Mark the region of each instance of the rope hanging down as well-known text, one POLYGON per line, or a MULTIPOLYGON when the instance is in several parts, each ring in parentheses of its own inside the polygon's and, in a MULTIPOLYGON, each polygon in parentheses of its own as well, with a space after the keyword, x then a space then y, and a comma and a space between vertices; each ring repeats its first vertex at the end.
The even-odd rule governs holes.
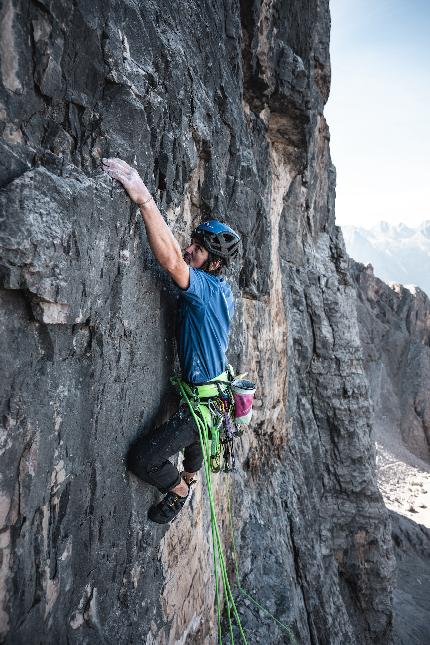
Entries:
POLYGON ((213 554, 216 591, 217 618, 218 626, 218 636, 219 644, 222 645, 221 612, 221 604, 219 578, 220 576, 227 607, 227 613, 231 643, 234 644, 233 626, 231 613, 233 612, 244 645, 248 644, 233 597, 228 578, 224 553, 217 519, 213 494, 210 463, 211 451, 211 443, 209 439, 207 425, 198 415, 193 404, 190 400, 179 377, 171 380, 178 388, 182 397, 187 404, 193 417, 197 427, 202 448, 204 461, 204 468, 209 500, 212 537, 213 543, 213 554))
MULTIPOLYGON (((188 406, 198 430, 203 453, 205 477, 207 486, 210 509, 211 529, 213 545, 213 562, 214 566, 218 632, 218 643, 222 645, 220 578, 227 609, 227 614, 231 644, 235 643, 233 631, 232 612, 236 622, 243 645, 249 645, 240 620, 228 577, 225 558, 216 513, 212 485, 211 456, 211 442, 208 425, 196 411, 200 406, 199 400, 191 401, 185 390, 180 378, 174 377, 170 380, 176 385, 184 401, 188 406)), ((232 544, 236 580, 238 591, 280 626, 286 633, 292 645, 297 645, 296 641, 290 627, 280 621, 249 594, 242 586, 240 580, 235 538, 233 526, 231 496, 226 484, 225 488, 228 504, 228 513, 232 544)))
POLYGON ((286 633, 289 638, 292 645, 298 645, 290 627, 283 623, 264 607, 250 594, 242 587, 240 579, 235 537, 233 523, 233 517, 231 497, 226 481, 225 487, 228 506, 228 514, 231 538, 232 542, 232 553, 235 570, 236 582, 239 593, 246 597, 250 601, 260 610, 262 611, 282 628, 286 633))

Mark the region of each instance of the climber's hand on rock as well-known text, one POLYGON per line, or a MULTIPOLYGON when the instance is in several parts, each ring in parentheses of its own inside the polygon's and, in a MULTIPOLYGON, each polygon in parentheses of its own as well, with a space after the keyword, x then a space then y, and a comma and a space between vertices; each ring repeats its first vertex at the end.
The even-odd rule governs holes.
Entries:
POLYGON ((135 169, 130 166, 123 160, 116 158, 105 159, 103 161, 103 170, 111 177, 121 183, 127 192, 131 200, 138 205, 143 204, 151 199, 151 195, 138 173, 135 169))

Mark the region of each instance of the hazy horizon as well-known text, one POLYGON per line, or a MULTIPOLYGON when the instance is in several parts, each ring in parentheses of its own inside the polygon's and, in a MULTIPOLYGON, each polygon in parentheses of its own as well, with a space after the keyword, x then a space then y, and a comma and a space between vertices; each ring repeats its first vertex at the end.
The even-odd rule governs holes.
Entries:
POLYGON ((425 225, 430 225, 430 219, 419 221, 415 223, 407 223, 404 221, 399 221, 391 222, 387 220, 380 219, 368 224, 350 222, 340 223, 336 220, 336 224, 342 228, 348 226, 352 227, 361 228, 365 230, 370 230, 378 226, 378 224, 387 224, 391 227, 395 227, 404 226, 415 230, 425 225))
POLYGON ((421 288, 426 294, 430 295, 430 220, 417 226, 400 225, 392 222, 380 222, 369 228, 360 225, 350 224, 345 224, 341 226, 347 252, 353 259, 366 265, 369 263, 373 265, 375 275, 386 282, 396 282, 405 285, 414 284, 421 288))

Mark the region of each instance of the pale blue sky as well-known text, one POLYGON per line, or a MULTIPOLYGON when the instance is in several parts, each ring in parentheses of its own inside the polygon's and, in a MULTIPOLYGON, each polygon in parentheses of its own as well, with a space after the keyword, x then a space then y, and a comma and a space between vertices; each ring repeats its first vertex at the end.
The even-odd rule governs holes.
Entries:
POLYGON ((332 21, 331 44, 332 83, 330 96, 325 112, 331 134, 331 153, 337 172, 336 220, 338 224, 353 224, 369 227, 378 220, 416 225, 430 216, 430 0, 330 0, 332 21))

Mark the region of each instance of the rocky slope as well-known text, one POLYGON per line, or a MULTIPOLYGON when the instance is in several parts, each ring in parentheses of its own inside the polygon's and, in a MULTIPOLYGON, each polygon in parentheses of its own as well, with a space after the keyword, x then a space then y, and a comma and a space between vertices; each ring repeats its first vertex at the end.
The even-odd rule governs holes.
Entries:
POLYGON ((405 444, 397 442, 395 433, 383 434, 377 430, 377 474, 379 487, 390 512, 396 561, 396 578, 393 595, 394 605, 394 622, 393 639, 395 645, 421 645, 430 641, 430 597, 428 593, 430 580, 430 465, 409 452, 405 444))
MULTIPOLYGON (((241 262, 231 276, 238 302, 230 359, 241 370, 245 367, 259 383, 256 420, 240 445, 241 471, 232 479, 221 477, 216 490, 228 553, 231 547, 225 524, 225 481, 232 490, 242 584, 291 629, 298 643, 342 645, 391 642, 393 558, 388 518, 376 485, 369 402, 355 311, 355 300, 340 232, 334 225, 334 172, 329 153, 329 131, 322 112, 330 87, 328 0, 190 3, 141 0, 135 3, 5 0, 0 13, 1 87, 1 273, 2 361, 0 626, 5 643, 211 643, 215 640, 208 508, 203 484, 199 484, 187 509, 169 529, 154 527, 145 517, 155 492, 127 475, 123 458, 135 434, 172 411, 175 403, 167 384, 174 360, 173 319, 176 292, 153 262, 142 226, 121 189, 99 171, 100 156, 119 156, 136 164, 181 243, 187 239, 194 223, 216 211, 244 235, 241 262)), ((239 602, 249 642, 284 643, 291 639, 282 629, 239 602)))

